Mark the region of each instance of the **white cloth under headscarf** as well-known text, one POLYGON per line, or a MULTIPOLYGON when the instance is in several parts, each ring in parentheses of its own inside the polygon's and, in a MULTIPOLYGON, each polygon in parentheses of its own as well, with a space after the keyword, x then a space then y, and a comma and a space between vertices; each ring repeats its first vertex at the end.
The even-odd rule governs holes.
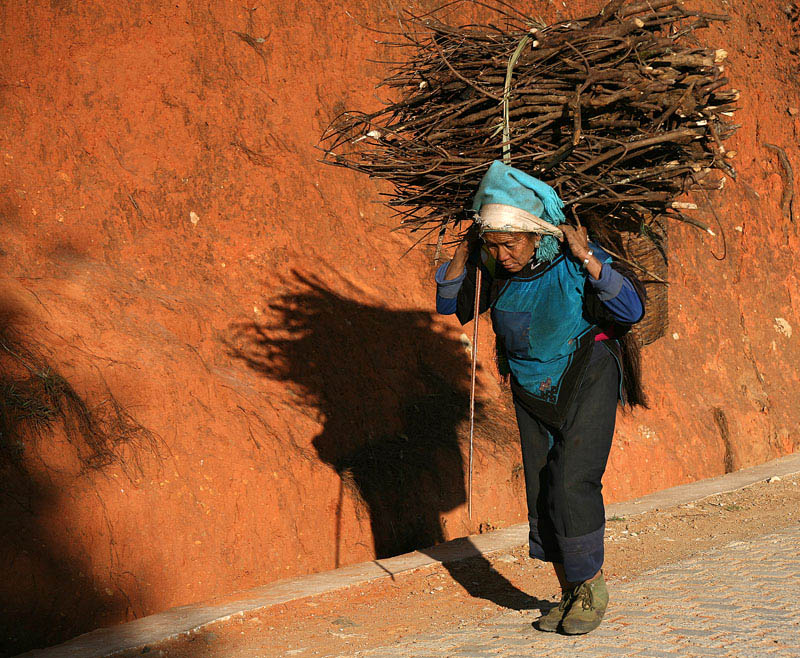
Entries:
POLYGON ((480 226, 480 233, 497 231, 502 232, 530 232, 545 235, 551 235, 557 238, 563 238, 563 232, 551 223, 522 209, 510 205, 495 203, 486 203, 481 206, 475 220, 480 226))

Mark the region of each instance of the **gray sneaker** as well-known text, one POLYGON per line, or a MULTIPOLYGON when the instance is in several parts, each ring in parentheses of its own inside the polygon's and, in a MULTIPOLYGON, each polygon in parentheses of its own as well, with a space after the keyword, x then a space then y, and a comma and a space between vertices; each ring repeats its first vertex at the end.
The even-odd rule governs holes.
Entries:
POLYGON ((571 635, 588 633, 598 627, 606 610, 609 598, 602 572, 593 580, 584 582, 577 586, 572 597, 572 602, 562 621, 562 629, 564 633, 571 635))
POLYGON ((561 624, 563 618, 571 603, 574 589, 562 590, 562 595, 559 604, 550 609, 548 613, 540 618, 537 623, 538 630, 546 632, 556 632, 561 624))

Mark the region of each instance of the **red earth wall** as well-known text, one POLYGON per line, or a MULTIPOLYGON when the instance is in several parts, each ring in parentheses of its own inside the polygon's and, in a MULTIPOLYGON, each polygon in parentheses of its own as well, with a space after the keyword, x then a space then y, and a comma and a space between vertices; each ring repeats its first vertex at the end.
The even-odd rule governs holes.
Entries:
MULTIPOLYGON (((355 174, 319 164, 318 138, 330 119, 345 108, 376 108, 383 93, 374 89, 386 66, 368 61, 397 55, 362 26, 391 27, 394 3, 383 1, 263 3, 240 4, 215 1, 116 3, 49 1, 1 4, 0 241, 5 332, 63 374, 91 411, 107 408, 111 398, 154 435, 152 441, 109 444, 109 458, 98 464, 60 429, 11 437, 19 459, 3 466, 0 607, 0 649, 7 653, 55 642, 78 632, 273 581, 406 550, 524 520, 523 492, 512 412, 490 366, 481 371, 473 520, 466 518, 465 459, 468 359, 461 326, 434 314, 431 253, 422 248, 401 259, 412 237, 396 232, 375 184, 355 174)), ((644 351, 645 380, 653 406, 621 416, 605 482, 608 500, 621 500, 794 452, 800 443, 798 380, 800 309, 798 225, 781 217, 782 168, 765 143, 781 145, 800 168, 796 35, 781 3, 743 1, 729 7, 734 20, 704 32, 709 44, 728 50, 731 84, 742 91, 739 132, 732 140, 740 176, 712 199, 720 222, 715 239, 683 225, 671 227, 670 333, 644 351)), ((523 8, 548 20, 567 17, 560 2, 523 2, 523 8)), ((569 8, 571 14, 598 10, 599 2, 579 2, 569 8)), ((482 326, 481 354, 490 354, 490 326, 482 326)), ((700 198, 701 216, 717 226, 707 204, 700 198)))

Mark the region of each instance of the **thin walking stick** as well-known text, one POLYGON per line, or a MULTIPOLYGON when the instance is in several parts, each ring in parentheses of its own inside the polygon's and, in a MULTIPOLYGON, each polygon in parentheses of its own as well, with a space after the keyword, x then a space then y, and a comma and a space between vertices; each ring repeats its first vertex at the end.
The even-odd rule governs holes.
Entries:
POLYGON ((470 402, 469 450, 469 469, 468 492, 468 515, 470 520, 472 517, 473 450, 474 425, 475 405, 475 394, 478 340, 478 322, 480 306, 480 297, 482 278, 482 272, 479 264, 476 269, 475 296, 473 320, 472 360, 470 402))
MULTIPOLYGON (((482 278, 482 273, 479 262, 476 271, 475 298, 473 320, 474 324, 472 346, 472 363, 470 401, 469 458, 468 509, 469 520, 472 518, 473 450, 474 436, 474 415, 477 360, 478 326, 478 319, 480 307, 480 294, 482 278)), ((508 62, 503 96, 501 101, 503 112, 503 132, 502 155, 505 164, 510 165, 511 161, 510 144, 510 122, 509 103, 511 82, 514 67, 524 48, 530 40, 530 35, 524 35, 508 62)))

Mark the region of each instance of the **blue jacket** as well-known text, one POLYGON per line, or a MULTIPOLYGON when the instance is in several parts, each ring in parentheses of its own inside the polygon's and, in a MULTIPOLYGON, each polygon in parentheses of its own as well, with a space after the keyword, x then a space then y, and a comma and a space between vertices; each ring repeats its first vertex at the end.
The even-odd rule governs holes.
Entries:
MULTIPOLYGON (((598 281, 587 274, 575 259, 562 253, 549 263, 524 268, 521 272, 512 275, 499 268, 484 251, 480 266, 485 276, 481 291, 481 310, 490 309, 499 349, 507 360, 512 377, 512 390, 530 412, 546 421, 557 424, 566 411, 593 351, 595 336, 606 328, 587 312, 586 296, 595 296, 606 310, 606 318, 627 327, 642 318, 644 309, 643 300, 630 280, 611 267, 611 257, 595 245, 591 246, 603 265, 598 281)), ((437 291, 437 310, 444 314, 457 313, 462 323, 471 320, 474 304, 474 274, 478 259, 474 253, 465 271, 457 280, 445 281, 444 277, 449 263, 442 265, 436 273, 437 291)))

